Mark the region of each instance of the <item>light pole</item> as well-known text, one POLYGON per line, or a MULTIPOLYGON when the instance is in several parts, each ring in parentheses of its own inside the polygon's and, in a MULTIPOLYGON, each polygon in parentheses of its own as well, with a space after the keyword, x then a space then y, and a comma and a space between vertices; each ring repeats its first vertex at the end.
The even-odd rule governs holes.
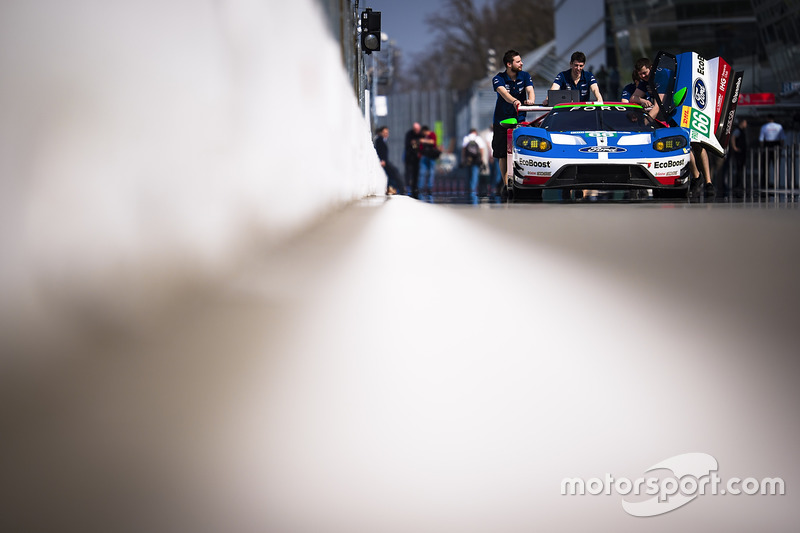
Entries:
MULTIPOLYGON (((382 69, 385 70, 388 78, 390 65, 391 51, 387 49, 387 59, 383 61, 383 65, 381 65, 381 60, 375 55, 372 56, 372 95, 371 99, 372 103, 372 111, 373 121, 376 121, 377 113, 377 104, 378 88, 382 75, 382 69)), ((381 31, 381 42, 387 43, 389 39, 387 34, 381 31)))
POLYGON ((487 51, 487 68, 488 72, 487 75, 492 76, 496 73, 497 66, 496 55, 496 50, 493 48, 489 48, 487 51))

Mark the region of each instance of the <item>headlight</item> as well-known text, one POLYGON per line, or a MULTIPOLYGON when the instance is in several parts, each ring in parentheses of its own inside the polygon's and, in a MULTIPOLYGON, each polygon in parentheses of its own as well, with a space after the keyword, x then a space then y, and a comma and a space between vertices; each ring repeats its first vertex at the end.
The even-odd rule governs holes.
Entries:
POLYGON ((686 147, 688 143, 685 137, 681 136, 674 136, 657 140, 653 144, 654 149, 660 152, 668 152, 678 150, 686 147))
POLYGON ((516 138, 515 143, 518 148, 533 151, 544 152, 549 150, 552 147, 551 142, 543 138, 521 135, 516 138))

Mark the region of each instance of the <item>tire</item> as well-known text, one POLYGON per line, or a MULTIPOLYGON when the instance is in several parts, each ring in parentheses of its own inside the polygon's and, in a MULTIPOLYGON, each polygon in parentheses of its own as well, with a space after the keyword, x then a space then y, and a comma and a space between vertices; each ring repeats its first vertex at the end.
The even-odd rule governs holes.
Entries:
POLYGON ((685 200, 689 198, 689 187, 684 188, 668 189, 653 189, 653 196, 655 199, 674 200, 685 200))
POLYGON ((513 196, 515 200, 522 200, 527 201, 538 202, 542 201, 543 195, 543 189, 524 189, 513 186, 513 181, 510 190, 513 190, 513 196))

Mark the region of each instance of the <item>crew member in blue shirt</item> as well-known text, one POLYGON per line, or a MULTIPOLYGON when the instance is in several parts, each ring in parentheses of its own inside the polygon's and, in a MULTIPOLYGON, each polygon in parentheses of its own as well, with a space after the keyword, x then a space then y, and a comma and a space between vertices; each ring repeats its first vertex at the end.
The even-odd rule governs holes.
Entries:
POLYGON ((653 107, 654 101, 650 93, 648 82, 652 65, 650 58, 639 58, 635 64, 633 74, 633 83, 628 85, 623 91, 622 100, 641 105, 647 112, 653 107), (633 99, 636 89, 641 87, 643 94, 639 97, 633 99), (629 89, 629 93, 625 93, 625 89, 629 89))
POLYGON ((632 82, 623 87, 620 98, 620 102, 626 103, 630 102, 632 95, 636 89, 638 82, 640 81, 638 77, 638 73, 634 70, 632 73, 632 82))
MULTIPOLYGON (((690 170, 692 178, 690 182, 690 195, 694 197, 704 196, 706 198, 713 198, 715 193, 709 159, 706 149, 699 143, 692 143, 690 154, 690 170)), ((658 99, 648 112, 653 119, 668 123, 673 126, 677 123, 660 110, 658 102, 663 102, 669 88, 669 84, 673 74, 673 70, 663 67, 657 67, 655 71, 651 71, 652 81, 652 87, 648 87, 648 82, 641 82, 632 96, 633 103, 644 98, 648 89, 652 89, 653 93, 658 95, 658 99)))
POLYGON ((503 180, 503 187, 507 190, 507 129, 499 123, 510 118, 516 118, 521 121, 525 119, 527 113, 518 111, 519 105, 534 105, 535 99, 534 85, 530 74, 522 70, 523 63, 520 54, 514 50, 508 50, 502 58, 506 69, 493 77, 492 84, 497 96, 493 119, 492 155, 498 162, 503 180))
MULTIPOLYGON (((586 55, 579 51, 577 51, 572 54, 570 62, 570 69, 559 73, 550 88, 550 90, 562 90, 567 89, 572 90, 576 89, 580 91, 580 101, 585 102, 590 101, 590 92, 594 96, 594 100, 603 104, 603 100, 596 79, 592 73, 584 70, 586 59, 586 55)), ((546 99, 544 105, 548 105, 546 99)))
MULTIPOLYGON (((659 67, 654 71, 648 67, 648 78, 641 79, 631 97, 631 103, 638 103, 646 101, 649 103, 654 104, 655 102, 654 94, 658 94, 662 101, 668 89, 668 85, 672 74, 672 70, 663 67, 659 67), (650 86, 650 75, 653 79, 650 86)), ((651 105, 648 111, 652 118, 660 120, 663 122, 670 122, 670 119, 661 111, 660 107, 656 105, 651 105)))

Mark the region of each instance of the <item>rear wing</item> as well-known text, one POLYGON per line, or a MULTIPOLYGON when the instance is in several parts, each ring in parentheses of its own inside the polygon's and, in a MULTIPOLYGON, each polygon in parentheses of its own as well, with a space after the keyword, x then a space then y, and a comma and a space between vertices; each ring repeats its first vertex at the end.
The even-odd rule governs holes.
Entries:
POLYGON ((675 56, 665 52, 659 52, 651 70, 650 89, 661 108, 673 122, 689 131, 691 142, 701 144, 719 156, 724 158, 729 141, 739 97, 743 75, 741 71, 732 73, 730 65, 720 57, 707 60, 692 51, 675 56), (663 102, 654 84, 656 77, 660 77, 661 85, 660 90, 664 95, 663 102))

